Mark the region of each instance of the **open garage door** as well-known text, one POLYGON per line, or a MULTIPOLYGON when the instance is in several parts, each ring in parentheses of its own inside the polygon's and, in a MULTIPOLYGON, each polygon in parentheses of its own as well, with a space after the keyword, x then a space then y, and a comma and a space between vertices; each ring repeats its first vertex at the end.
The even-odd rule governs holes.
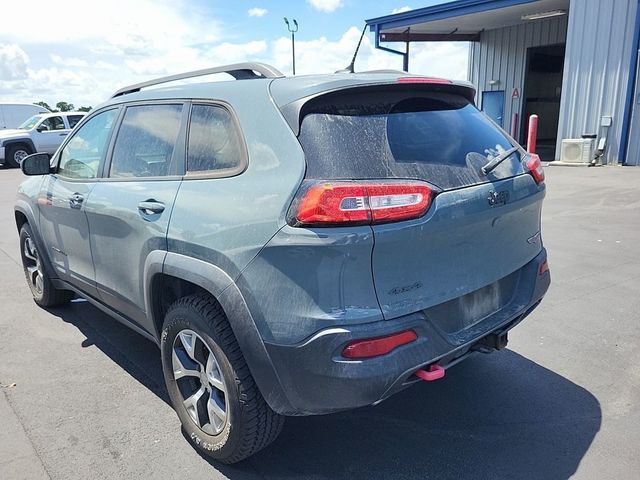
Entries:
POLYGON ((520 140, 522 144, 526 144, 527 123, 530 115, 537 114, 539 118, 537 152, 543 160, 554 160, 557 140, 562 88, 563 70, 565 54, 565 45, 552 45, 550 46, 535 47, 527 49, 527 64, 524 86, 521 136, 520 140))

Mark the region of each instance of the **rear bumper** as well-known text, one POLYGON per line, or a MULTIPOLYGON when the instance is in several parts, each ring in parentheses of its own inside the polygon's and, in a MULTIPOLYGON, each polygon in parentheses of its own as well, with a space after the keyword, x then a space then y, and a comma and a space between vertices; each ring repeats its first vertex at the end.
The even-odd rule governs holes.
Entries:
POLYGON ((541 264, 547 259, 544 248, 536 258, 521 268, 517 288, 510 302, 498 311, 471 326, 452 334, 442 330, 430 320, 425 312, 419 312, 393 320, 325 329, 297 345, 286 345, 265 344, 282 385, 290 408, 279 413, 290 415, 308 415, 328 413, 377 403, 418 381, 413 372, 435 362, 445 368, 452 366, 473 352, 479 341, 492 334, 506 332, 521 321, 537 306, 549 287, 550 281, 550 272, 539 273, 541 264), (412 329, 419 335, 417 340, 380 357, 357 361, 347 360, 340 355, 344 346, 352 340, 388 335, 407 329, 412 329))

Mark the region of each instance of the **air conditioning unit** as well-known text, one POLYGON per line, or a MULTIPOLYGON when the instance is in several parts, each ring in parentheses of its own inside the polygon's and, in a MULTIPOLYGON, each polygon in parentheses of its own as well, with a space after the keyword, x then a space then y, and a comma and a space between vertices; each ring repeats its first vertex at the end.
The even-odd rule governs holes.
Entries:
POLYGON ((593 158, 594 150, 594 139, 587 138, 583 139, 564 139, 562 140, 560 161, 566 163, 574 163, 578 164, 583 163, 590 163, 593 158))

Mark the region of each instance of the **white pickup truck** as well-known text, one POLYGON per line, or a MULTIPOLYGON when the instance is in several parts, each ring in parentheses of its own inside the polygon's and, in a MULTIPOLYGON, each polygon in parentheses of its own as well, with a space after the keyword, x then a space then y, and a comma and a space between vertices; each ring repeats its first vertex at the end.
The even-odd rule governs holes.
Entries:
POLYGON ((34 115, 21 124, 17 129, 10 129, 0 130, 0 165, 5 163, 11 166, 18 167, 26 156, 33 153, 46 153, 53 154, 71 130, 87 113, 81 112, 59 112, 34 115))

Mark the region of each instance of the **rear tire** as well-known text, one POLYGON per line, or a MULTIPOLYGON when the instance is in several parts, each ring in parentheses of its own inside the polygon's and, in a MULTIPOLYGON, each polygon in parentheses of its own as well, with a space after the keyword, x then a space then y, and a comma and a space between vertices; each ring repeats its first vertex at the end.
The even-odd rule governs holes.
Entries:
POLYGON ((181 422, 187 439, 192 443, 193 447, 204 455, 228 464, 239 462, 264 448, 276 439, 282 428, 285 419, 273 411, 266 403, 253 379, 228 321, 219 304, 211 297, 201 294, 194 294, 177 300, 169 309, 165 317, 161 338, 161 347, 163 371, 171 402, 181 422))
POLYGON ((52 307, 62 305, 67 303, 74 298, 74 293, 70 291, 56 289, 46 273, 43 264, 42 258, 38 251, 30 225, 25 222, 20 231, 20 245, 21 257, 25 276, 35 302, 42 307, 52 307))
POLYGON ((5 157, 8 164, 13 167, 19 168, 24 158, 31 153, 30 149, 25 145, 21 144, 6 146, 6 153, 5 157))

